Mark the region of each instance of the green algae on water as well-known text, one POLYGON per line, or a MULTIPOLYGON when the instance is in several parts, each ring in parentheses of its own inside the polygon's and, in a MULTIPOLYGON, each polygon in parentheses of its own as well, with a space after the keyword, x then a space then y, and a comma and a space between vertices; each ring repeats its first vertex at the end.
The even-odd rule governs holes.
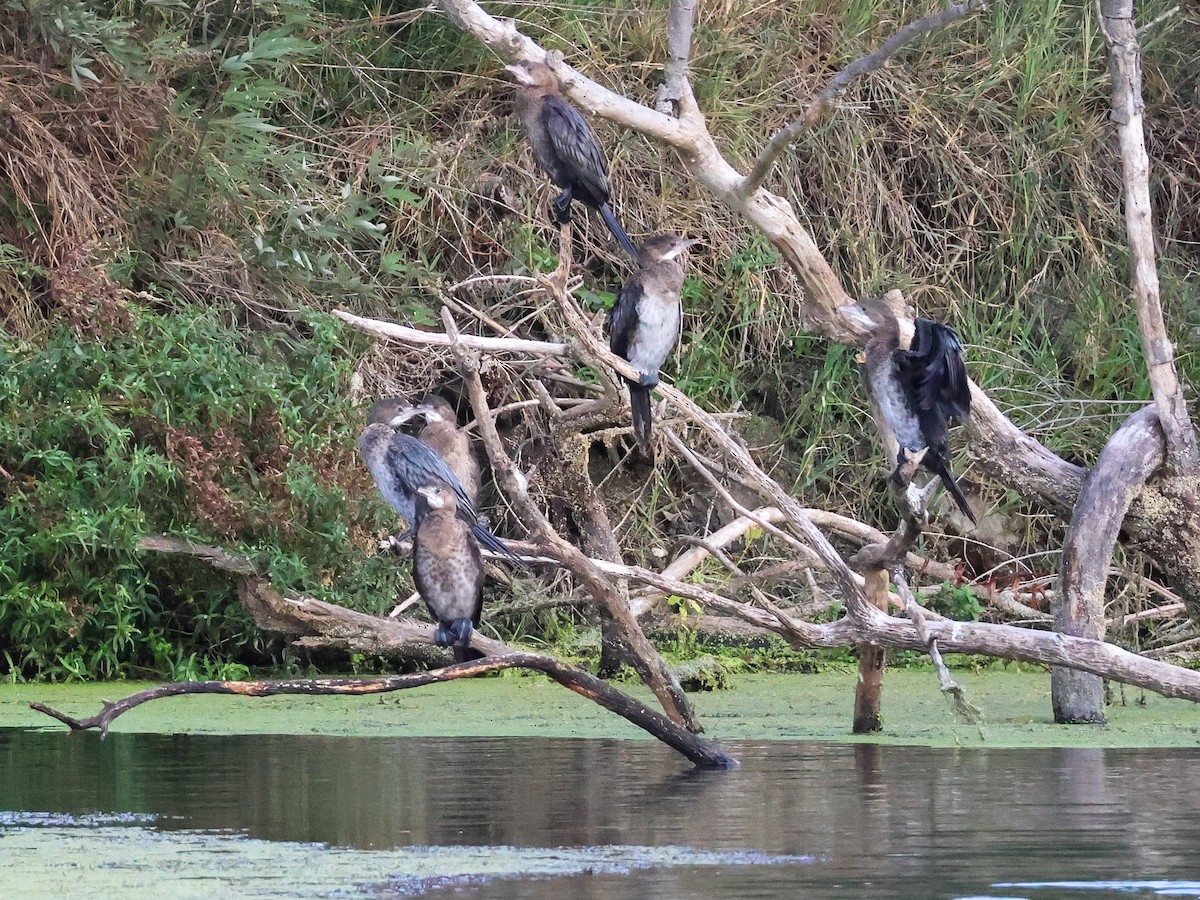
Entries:
MULTIPOLYGON (((1060 726, 1051 720, 1049 675, 1035 671, 991 671, 955 674, 971 700, 983 709, 986 722, 980 727, 957 721, 932 672, 920 668, 888 671, 883 696, 884 733, 857 737, 849 735, 855 676, 851 671, 803 675, 735 675, 730 690, 692 695, 708 737, 717 740, 773 740, 869 741, 928 746, 1033 747, 1157 747, 1196 746, 1200 741, 1200 705, 1126 688, 1127 705, 1107 706, 1108 726, 1060 726)), ((185 696, 146 703, 116 720, 112 731, 154 733, 241 734, 317 734, 359 736, 484 736, 649 739, 648 735, 623 719, 539 676, 515 676, 459 681, 367 697, 280 696, 261 698, 201 695, 185 696)), ((27 706, 35 699, 73 715, 86 716, 98 711, 101 699, 117 699, 147 687, 140 682, 80 685, 21 685, 0 687, 0 727, 63 727, 27 706)), ((653 698, 640 686, 623 687, 652 706, 653 698)))

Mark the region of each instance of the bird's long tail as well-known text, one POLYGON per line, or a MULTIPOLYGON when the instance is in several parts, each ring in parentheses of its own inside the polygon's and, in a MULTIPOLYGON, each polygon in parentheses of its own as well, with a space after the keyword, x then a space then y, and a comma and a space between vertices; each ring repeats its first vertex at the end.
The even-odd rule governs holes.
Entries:
POLYGON ((472 618, 454 619, 449 629, 454 635, 456 639, 451 648, 456 662, 465 662, 484 658, 484 653, 469 646, 474 627, 479 623, 472 618))
POLYGON ((927 466, 936 473, 962 513, 974 524, 979 524, 971 509, 967 500, 947 464, 941 460, 931 460, 927 459, 927 466))
POLYGON ((464 647, 458 644, 452 646, 452 651, 456 662, 467 662, 485 658, 486 654, 472 647, 464 647))
POLYGON ((652 420, 651 401, 651 389, 631 381, 629 385, 632 414, 633 431, 639 449, 642 455, 653 464, 654 458, 654 452, 651 437, 652 420))
POLYGON ((638 251, 618 220, 609 204, 605 203, 598 207, 600 213, 610 231, 621 246, 634 260, 638 260, 638 251))
POLYGON ((517 556, 496 536, 482 524, 478 522, 470 526, 470 531, 479 545, 505 557, 510 561, 524 568, 524 562, 517 556))

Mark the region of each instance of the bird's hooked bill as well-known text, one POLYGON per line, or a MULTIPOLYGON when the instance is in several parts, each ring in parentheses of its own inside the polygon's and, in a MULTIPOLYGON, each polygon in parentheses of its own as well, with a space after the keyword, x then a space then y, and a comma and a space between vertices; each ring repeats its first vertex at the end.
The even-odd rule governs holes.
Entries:
POLYGON ((700 239, 688 239, 679 241, 671 251, 664 255, 663 259, 674 259, 693 246, 700 243, 700 239))
POLYGON ((429 485, 418 488, 418 492, 425 499, 430 507, 434 509, 440 509, 445 506, 445 502, 443 494, 443 490, 440 486, 432 485, 429 485))
POLYGON ((421 410, 416 407, 409 407, 399 411, 388 423, 390 427, 396 428, 406 423, 421 414, 421 410))
POLYGON ((521 64, 512 64, 504 66, 505 71, 509 72, 517 81, 523 84, 530 85, 535 83, 526 67, 521 64))

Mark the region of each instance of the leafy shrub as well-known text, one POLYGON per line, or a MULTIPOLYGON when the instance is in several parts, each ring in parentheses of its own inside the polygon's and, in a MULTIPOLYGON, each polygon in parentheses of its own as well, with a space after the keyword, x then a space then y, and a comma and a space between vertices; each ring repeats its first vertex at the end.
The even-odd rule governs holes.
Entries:
POLYGON ((260 664, 278 661, 280 648, 250 625, 238 602, 233 579, 195 561, 137 551, 139 536, 167 532, 257 553, 277 584, 320 594, 336 581, 340 600, 376 610, 395 596, 395 565, 374 557, 371 532, 389 520, 374 498, 352 448, 358 415, 345 400, 350 365, 340 349, 341 331, 331 320, 314 316, 308 339, 292 344, 235 326, 227 309, 195 308, 169 312, 134 308, 132 329, 92 342, 61 326, 41 346, 5 339, 0 344, 0 667, 14 677, 76 678, 150 673, 175 677, 244 671, 224 663, 260 664))

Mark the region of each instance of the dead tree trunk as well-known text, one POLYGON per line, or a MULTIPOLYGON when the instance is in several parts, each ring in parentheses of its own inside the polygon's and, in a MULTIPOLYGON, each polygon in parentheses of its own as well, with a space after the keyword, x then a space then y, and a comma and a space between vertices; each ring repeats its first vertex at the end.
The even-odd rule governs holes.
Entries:
POLYGON ((1124 208, 1130 254, 1131 283, 1152 391, 1166 440, 1168 469, 1173 474, 1194 475, 1200 468, 1196 436, 1186 405, 1162 311, 1154 245, 1154 231, 1149 182, 1150 164, 1144 137, 1144 108, 1140 49, 1134 15, 1134 0, 1101 0, 1101 26, 1109 45, 1109 65, 1113 83, 1111 119, 1116 123, 1122 159, 1124 190, 1124 208))
MULTIPOLYGON (((885 648, 875 643, 860 643, 857 650, 859 659, 852 729, 853 734, 876 733, 882 731, 882 690, 886 656, 885 648)), ((866 573, 865 593, 875 607, 886 612, 888 608, 888 578, 886 570, 879 568, 866 573)))
MULTIPOLYGON (((1135 414, 1113 435, 1086 480, 1077 503, 1063 549, 1061 588, 1055 607, 1055 629, 1059 634, 1104 640, 1104 595, 1109 565, 1125 513, 1134 495, 1161 464, 1163 457, 1163 439, 1154 405, 1135 414)), ((1099 676, 1061 667, 1052 668, 1052 703, 1056 723, 1106 723, 1103 708, 1103 680, 1099 676)))

